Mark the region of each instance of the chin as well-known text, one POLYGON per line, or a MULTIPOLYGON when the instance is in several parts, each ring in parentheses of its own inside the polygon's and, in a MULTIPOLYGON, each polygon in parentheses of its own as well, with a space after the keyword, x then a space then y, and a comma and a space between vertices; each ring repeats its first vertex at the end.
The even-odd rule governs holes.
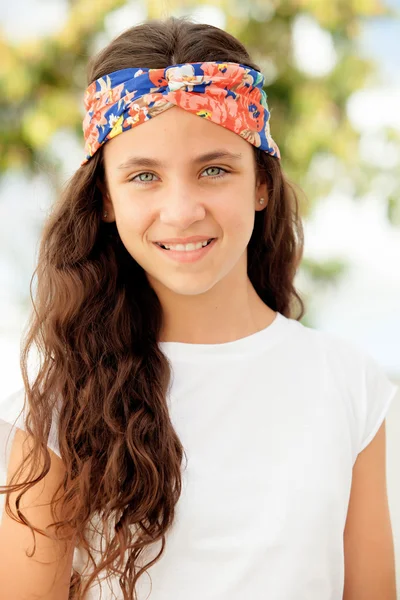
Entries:
POLYGON ((200 277, 199 274, 195 274, 191 277, 186 273, 179 282, 179 277, 174 277, 174 279, 169 280, 165 278, 158 278, 150 275, 149 282, 156 291, 163 288, 175 294, 183 296, 196 296, 207 293, 210 290, 216 285, 217 281, 215 280, 210 281, 200 277), (203 279, 203 281, 199 280, 203 279))

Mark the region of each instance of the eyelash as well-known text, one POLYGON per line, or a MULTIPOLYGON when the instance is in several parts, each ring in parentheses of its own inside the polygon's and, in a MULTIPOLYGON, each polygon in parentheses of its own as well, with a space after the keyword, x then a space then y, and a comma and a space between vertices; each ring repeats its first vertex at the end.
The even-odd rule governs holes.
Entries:
MULTIPOLYGON (((154 175, 153 173, 149 172, 142 172, 129 179, 130 180, 127 181, 136 183, 139 185, 146 185, 152 183, 154 182, 152 181, 135 181, 136 178, 140 177, 140 175, 145 174, 150 174, 154 175)), ((228 175, 229 171, 223 168, 215 166, 211 166, 206 168, 203 172, 208 170, 209 169, 220 169, 218 170, 225 172, 223 173, 228 175)), ((216 179, 222 178, 226 175, 218 175, 216 176, 209 176, 205 178, 216 179)))

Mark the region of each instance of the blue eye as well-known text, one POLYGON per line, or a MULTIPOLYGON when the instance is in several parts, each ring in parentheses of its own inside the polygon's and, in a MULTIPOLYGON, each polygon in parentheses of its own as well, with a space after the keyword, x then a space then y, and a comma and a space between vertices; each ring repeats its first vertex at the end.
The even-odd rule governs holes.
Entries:
MULTIPOLYGON (((127 181, 132 182, 134 182, 140 185, 145 185, 154 181, 150 180, 144 181, 142 180, 136 180, 143 175, 154 175, 153 173, 149 172, 142 172, 127 181)), ((225 174, 230 173, 227 170, 219 167, 207 167, 203 172, 213 169, 216 169, 220 171, 223 171, 223 174, 214 176, 208 176, 207 178, 213 179, 217 179, 221 178, 225 176, 225 174)))

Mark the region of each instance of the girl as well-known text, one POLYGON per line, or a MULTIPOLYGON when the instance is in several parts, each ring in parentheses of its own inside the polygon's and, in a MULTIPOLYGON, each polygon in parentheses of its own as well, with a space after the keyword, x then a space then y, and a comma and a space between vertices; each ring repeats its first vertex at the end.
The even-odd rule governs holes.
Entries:
POLYGON ((21 357, 24 391, 4 400, 0 408, 4 431, 15 433, 3 459, 7 474, 0 542, 0 576, 2 597, 8 600, 108 598, 149 600, 340 600, 395 600, 393 543, 386 495, 384 418, 397 389, 371 357, 344 339, 301 325, 305 306, 292 284, 303 253, 303 235, 297 197, 282 173, 279 148, 271 136, 263 76, 240 42, 221 29, 171 17, 134 26, 113 41, 90 62, 83 128, 86 145, 82 164, 67 185, 44 228, 37 269, 38 285, 34 312, 21 357), (27 373, 28 353, 35 343, 43 358, 32 382, 27 373))

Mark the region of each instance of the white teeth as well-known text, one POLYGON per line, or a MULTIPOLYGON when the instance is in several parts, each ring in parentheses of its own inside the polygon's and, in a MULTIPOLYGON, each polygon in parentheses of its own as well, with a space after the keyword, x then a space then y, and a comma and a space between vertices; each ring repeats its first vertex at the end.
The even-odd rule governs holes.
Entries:
POLYGON ((191 243, 185 245, 181 244, 171 245, 163 244, 159 243, 159 245, 165 248, 174 250, 175 251, 191 251, 195 250, 200 249, 208 244, 207 240, 203 241, 205 242, 191 243))

